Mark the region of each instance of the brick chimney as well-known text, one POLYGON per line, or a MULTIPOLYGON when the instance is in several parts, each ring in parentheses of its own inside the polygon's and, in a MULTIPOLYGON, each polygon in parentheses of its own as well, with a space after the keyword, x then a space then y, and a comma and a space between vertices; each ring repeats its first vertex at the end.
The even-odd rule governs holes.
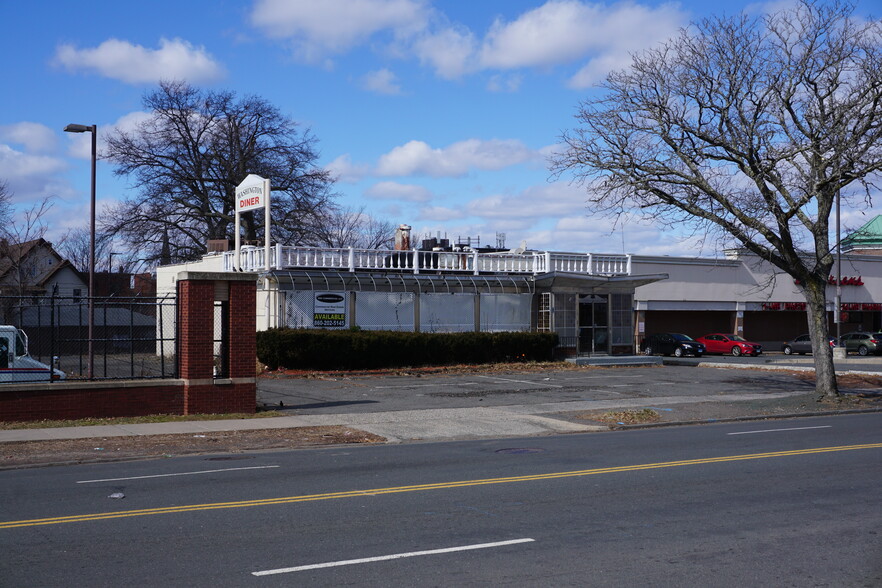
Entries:
POLYGON ((410 238, 411 226, 402 223, 395 231, 395 236, 394 249, 398 251, 406 251, 411 249, 410 238))

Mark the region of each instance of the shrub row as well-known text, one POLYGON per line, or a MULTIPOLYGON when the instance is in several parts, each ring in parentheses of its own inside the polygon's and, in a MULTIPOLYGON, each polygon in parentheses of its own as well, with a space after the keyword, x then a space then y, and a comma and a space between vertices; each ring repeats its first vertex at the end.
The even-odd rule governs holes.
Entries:
POLYGON ((550 361, 558 341, 557 333, 500 332, 496 333, 455 333, 449 334, 376 331, 313 330, 278 328, 257 333, 257 358, 271 369, 282 367, 294 369, 371 369, 433 365, 482 364, 515 361, 550 361))

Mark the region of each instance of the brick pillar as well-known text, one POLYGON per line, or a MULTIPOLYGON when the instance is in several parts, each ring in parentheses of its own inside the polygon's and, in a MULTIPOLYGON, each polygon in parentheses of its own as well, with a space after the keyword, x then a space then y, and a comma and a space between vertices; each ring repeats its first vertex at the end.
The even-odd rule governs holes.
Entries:
POLYGON ((247 413, 256 411, 256 273, 182 272, 178 276, 178 312, 179 366, 180 378, 184 380, 182 414, 213 413, 247 413), (215 309, 215 296, 226 298, 228 291, 229 335, 227 347, 229 374, 221 379, 216 379, 214 371, 214 338, 221 333, 221 324, 216 324, 215 309))
POLYGON ((229 356, 229 375, 230 379, 255 377, 256 373, 256 282, 230 282, 229 288, 230 327, 229 356))
POLYGON ((214 301, 214 281, 183 280, 178 282, 179 346, 179 365, 180 377, 186 380, 213 378, 214 301))

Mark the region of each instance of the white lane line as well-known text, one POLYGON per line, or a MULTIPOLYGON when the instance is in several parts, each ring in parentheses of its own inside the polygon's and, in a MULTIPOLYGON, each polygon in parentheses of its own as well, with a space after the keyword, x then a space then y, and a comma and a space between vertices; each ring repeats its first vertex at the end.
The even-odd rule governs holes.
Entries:
POLYGON ((262 576, 342 566, 376 562, 405 558, 448 553, 505 546, 536 541, 532 537, 512 540, 463 546, 405 553, 394 554, 382 556, 323 563, 253 572, 253 576, 262 576))
POLYGON ((178 476, 194 475, 247 470, 277 468, 281 466, 277 465, 271 465, 269 466, 259 466, 232 468, 210 470, 186 472, 151 475, 105 479, 85 480, 75 482, 79 484, 119 481, 178 476))
POLYGON ((772 429, 766 430, 746 431, 727 433, 727 435, 735 435, 752 434, 759 433, 780 432, 789 431, 806 430, 815 429, 832 428, 832 426, 814 426, 812 427, 800 427, 792 428, 772 429))
POLYGON ((549 384, 542 382, 529 381, 512 379, 502 378, 491 376, 486 376, 478 375, 477 377, 493 380, 500 382, 509 382, 526 384, 535 385, 539 385, 556 388, 564 388, 560 385, 549 384))

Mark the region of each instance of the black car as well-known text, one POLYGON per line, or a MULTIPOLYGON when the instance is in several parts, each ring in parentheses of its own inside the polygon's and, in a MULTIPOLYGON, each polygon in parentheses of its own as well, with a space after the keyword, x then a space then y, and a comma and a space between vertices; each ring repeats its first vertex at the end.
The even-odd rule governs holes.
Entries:
POLYGON ((705 346, 701 343, 684 334, 676 333, 659 333, 648 336, 644 341, 643 346, 643 350, 646 355, 650 355, 661 354, 667 356, 672 354, 677 357, 688 355, 693 355, 700 358, 705 351, 705 346))

